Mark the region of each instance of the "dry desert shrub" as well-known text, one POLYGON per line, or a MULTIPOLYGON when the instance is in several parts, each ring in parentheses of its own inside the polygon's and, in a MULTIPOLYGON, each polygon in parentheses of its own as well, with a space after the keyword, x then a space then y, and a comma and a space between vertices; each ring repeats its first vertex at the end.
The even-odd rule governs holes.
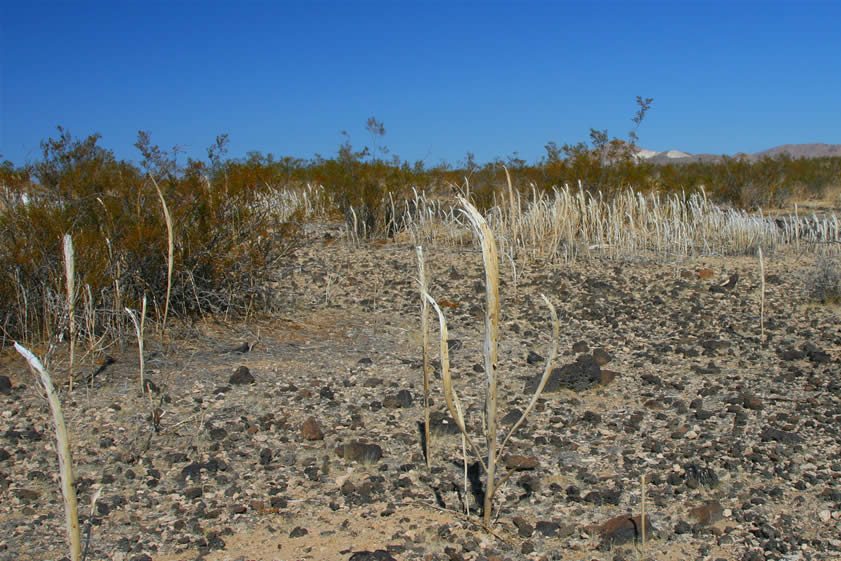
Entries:
POLYGON ((822 255, 817 258, 812 268, 808 271, 805 282, 805 286, 810 300, 824 304, 836 304, 841 303, 841 260, 838 256, 833 257, 822 255))

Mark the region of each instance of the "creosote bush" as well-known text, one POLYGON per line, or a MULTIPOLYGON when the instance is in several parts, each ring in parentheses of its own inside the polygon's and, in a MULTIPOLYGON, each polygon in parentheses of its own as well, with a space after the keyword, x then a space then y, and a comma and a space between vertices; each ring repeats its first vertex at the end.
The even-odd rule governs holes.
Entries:
POLYGON ((826 256, 819 256, 816 262, 808 274, 806 280, 806 289, 811 300, 817 302, 824 304, 837 304, 841 303, 841 261, 837 256, 833 258, 826 256))
POLYGON ((0 232, 5 240, 0 252, 0 318, 8 335, 21 340, 44 339, 54 335, 66 308, 62 240, 67 233, 73 238, 77 292, 89 290, 93 300, 89 304, 100 318, 95 327, 98 333, 79 334, 90 339, 124 321, 123 307, 139 308, 144 293, 150 295, 150 307, 160 319, 164 314, 168 272, 168 238, 161 198, 165 199, 174 227, 173 270, 169 313, 183 317, 205 314, 238 315, 273 305, 273 296, 265 286, 277 263, 295 247, 300 229, 295 210, 264 205, 267 192, 276 189, 250 168, 247 174, 238 163, 217 163, 215 170, 203 162, 189 161, 185 171, 175 174, 166 157, 155 146, 146 165, 148 173, 159 172, 160 197, 150 177, 132 165, 115 160, 113 153, 97 145, 98 134, 79 141, 60 128, 60 138, 42 142, 43 160, 32 169, 35 179, 26 190, 26 199, 17 198, 0 210, 0 232))

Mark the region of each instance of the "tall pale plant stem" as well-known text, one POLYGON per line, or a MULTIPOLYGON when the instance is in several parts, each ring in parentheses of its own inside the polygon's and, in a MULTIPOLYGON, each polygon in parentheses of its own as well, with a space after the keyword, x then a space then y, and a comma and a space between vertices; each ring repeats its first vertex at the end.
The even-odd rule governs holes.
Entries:
POLYGON ((484 524, 489 527, 492 513, 492 502, 497 454, 497 381, 499 318, 500 313, 499 293, 498 253, 494 236, 487 222, 475 207, 464 198, 458 197, 464 212, 479 238, 482 250, 486 281, 486 303, 484 348, 486 387, 487 459, 487 485, 484 508, 484 524))
POLYGON ((57 450, 58 454, 62 494, 64 499, 67 535, 70 547, 70 556, 72 561, 79 561, 81 557, 81 543, 78 519, 78 510, 69 440, 59 399, 49 375, 39 359, 27 349, 15 342, 15 349, 26 359, 30 366, 40 377, 41 384, 44 388, 53 416, 56 432, 57 450))
POLYGON ((170 213, 164 197, 158 184, 150 174, 149 176, 154 185, 161 202, 167 228, 168 240, 167 269, 167 288, 163 319, 161 326, 162 334, 166 329, 166 323, 168 315, 168 310, 170 299, 172 280, 172 276, 174 264, 174 237, 172 221, 170 213))
POLYGON ((519 234, 519 222, 521 214, 518 210, 518 206, 509 171, 507 166, 502 166, 505 172, 508 190, 509 200, 509 218, 511 230, 511 243, 513 248, 511 252, 514 259, 516 257, 516 253, 519 234))
POLYGON ((763 254, 761 247, 758 248, 758 253, 760 269, 761 284, 760 305, 760 341, 764 342, 765 338, 764 333, 765 307, 765 294, 766 290, 765 283, 765 274, 763 254))
POLYGON ((431 469, 431 446, 429 396, 429 375, 430 371, 429 356, 428 311, 428 303, 424 295, 427 291, 427 286, 424 259, 422 246, 416 246, 422 305, 421 311, 422 331, 423 379, 424 403, 424 423, 425 453, 427 468, 431 469))
POLYGON ((125 310, 129 315, 135 327, 138 344, 139 359, 140 379, 140 384, 141 396, 145 390, 144 365, 144 330, 147 300, 144 294, 142 301, 141 314, 139 321, 134 311, 126 307, 125 310))
POLYGON ((449 411, 456 424, 464 436, 471 449, 478 457, 483 469, 487 472, 487 467, 482 456, 482 452, 472 439, 467 432, 463 416, 459 412, 461 408, 456 405, 458 399, 454 392, 452 384, 452 378, 449 365, 448 336, 448 330, 445 318, 440 308, 433 298, 427 292, 423 295, 432 305, 438 316, 439 320, 439 332, 441 355, 441 365, 442 379, 445 401, 449 411))
POLYGON ((75 262, 72 238, 70 234, 65 234, 63 241, 63 247, 66 283, 66 290, 68 306, 70 349, 69 380, 69 391, 73 390, 73 376, 75 353, 75 341, 76 337, 75 320, 75 262))

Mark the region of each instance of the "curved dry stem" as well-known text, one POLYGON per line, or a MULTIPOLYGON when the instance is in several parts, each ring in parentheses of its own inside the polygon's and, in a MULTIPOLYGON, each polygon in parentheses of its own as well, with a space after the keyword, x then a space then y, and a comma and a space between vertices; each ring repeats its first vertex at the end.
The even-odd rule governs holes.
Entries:
POLYGON ((428 293, 424 293, 424 297, 432 304, 438 316, 440 328, 441 358, 442 377, 446 404, 451 415, 473 451, 478 456, 483 468, 487 472, 487 466, 484 461, 480 450, 467 433, 463 418, 459 413, 455 403, 458 399, 453 390, 452 381, 449 365, 449 359, 447 337, 448 336, 446 321, 443 313, 437 303, 428 293))
POLYGON ((462 197, 457 198, 464 208, 462 212, 467 216, 481 243, 486 279, 486 299, 484 352, 486 380, 486 404, 487 480, 484 510, 484 524, 489 527, 495 483, 495 472, 497 460, 497 382, 499 315, 499 288, 498 255, 495 239, 492 231, 484 218, 472 204, 462 197))
POLYGON ((66 282, 66 290, 68 305, 69 337, 70 337, 69 392, 73 390, 73 374, 75 354, 76 331, 75 324, 75 266, 74 251, 71 234, 65 234, 63 239, 64 259, 66 282))
POLYGON ((72 461, 68 435, 59 399, 49 375, 39 359, 27 349, 15 342, 14 347, 27 361, 32 369, 38 373, 52 411, 56 432, 57 447, 59 462, 61 485, 65 508, 66 528, 70 549, 71 561, 78 561, 81 557, 81 545, 78 516, 77 500, 74 481, 72 461))
POLYGON ((431 468, 431 448, 429 394, 429 374, 430 370, 429 359, 428 312, 428 304, 427 300, 424 296, 427 290, 426 276, 422 246, 418 245, 416 249, 418 264, 422 305, 421 313, 422 321, 422 338, 423 372, 424 410, 424 422, 425 450, 427 468, 431 468))
POLYGON ((145 390, 144 367, 144 328, 146 312, 146 296, 144 293, 142 304, 140 320, 138 320, 134 311, 127 307, 124 309, 129 315, 135 327, 138 344, 140 376, 140 382, 141 396, 145 390))
POLYGON ((174 237, 172 221, 165 199, 160 188, 151 173, 149 176, 153 183, 162 204, 168 235, 167 275, 167 288, 163 319, 161 326, 162 333, 166 330, 166 323, 170 298, 172 281, 172 276, 174 264, 174 237))
POLYGON ((536 404, 539 397, 542 393, 551 373, 553 363, 557 355, 559 335, 559 322, 556 310, 555 308, 545 295, 541 294, 541 296, 549 308, 553 324, 553 342, 551 352, 546 362, 544 372, 540 382, 529 404, 519 419, 511 428, 499 447, 499 453, 501 453, 509 439, 521 425, 532 410, 536 404))

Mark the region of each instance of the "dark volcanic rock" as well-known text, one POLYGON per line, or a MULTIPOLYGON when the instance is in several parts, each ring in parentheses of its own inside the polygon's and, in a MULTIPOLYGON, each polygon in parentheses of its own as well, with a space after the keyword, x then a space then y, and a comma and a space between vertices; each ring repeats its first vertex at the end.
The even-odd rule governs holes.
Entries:
POLYGON ((594 350, 592 354, 595 361, 601 366, 605 365, 613 360, 613 356, 603 349, 599 348, 594 350))
POLYGON ((512 521, 518 530, 518 535, 523 538, 529 538, 534 532, 534 528, 525 518, 518 516, 512 517, 512 521))
POLYGON ((253 376, 250 372, 248 368, 244 366, 240 366, 230 378, 229 383, 233 385, 239 385, 252 384, 256 381, 253 376))
POLYGON ((699 464, 691 463, 684 466, 687 486, 694 489, 701 485, 711 487, 717 485, 719 480, 718 476, 712 468, 699 466, 699 464))
POLYGON ((343 444, 336 448, 337 455, 348 461, 353 461, 365 464, 372 464, 378 462, 382 456, 382 449, 379 445, 362 443, 355 441, 354 442, 343 444))
POLYGON ((12 387, 10 380, 7 376, 0 376, 0 394, 7 395, 11 393, 12 387))
POLYGON ((321 440, 324 438, 324 434, 319 424, 315 418, 311 416, 303 424, 301 430, 301 436, 306 440, 321 440))
POLYGON ((554 537, 558 535, 560 531, 561 527, 558 523, 550 521, 538 521, 535 526, 535 531, 542 535, 546 537, 554 537))
MULTIPOLYGON (((585 391, 596 387, 602 384, 602 372, 600 366, 591 355, 582 355, 574 362, 553 370, 550 375, 544 388, 544 392, 550 393, 559 391, 563 389, 569 389, 575 391, 585 391)), ((537 375, 527 381, 524 388, 524 393, 533 394, 538 388, 542 375, 537 375)))
POLYGON ((308 534, 309 533, 307 529, 299 526, 297 526, 290 532, 289 537, 291 538, 295 538, 302 537, 308 534))
POLYGON ((387 550, 377 550, 375 551, 362 551, 354 552, 349 559, 349 561, 397 561, 387 550))
POLYGON ((535 470, 538 466, 537 458, 533 456, 514 455, 505 456, 503 462, 507 469, 525 470, 535 470))
POLYGON ((434 436, 443 436, 460 434, 461 432, 452 417, 441 412, 430 412, 430 433, 434 436))
POLYGON ((400 390, 397 394, 388 396, 384 398, 382 403, 384 407, 389 409, 406 408, 412 407, 413 401, 411 393, 409 390, 400 390))
POLYGON ((771 427, 768 427, 759 434, 762 441, 776 441, 785 444, 794 444, 802 442, 802 438, 798 435, 794 433, 788 432, 771 427))
MULTIPOLYGON (((597 528, 602 539, 600 549, 609 548, 613 546, 619 545, 642 538, 642 534, 641 519, 639 515, 632 517, 624 515, 611 518, 602 524, 597 528)), ((645 528, 646 540, 649 536, 654 537, 656 530, 653 526, 648 516, 646 516, 645 523, 645 528)))
POLYGON ((544 362, 544 357, 538 354, 533 351, 529 351, 526 361, 527 361, 527 364, 536 364, 544 362))

